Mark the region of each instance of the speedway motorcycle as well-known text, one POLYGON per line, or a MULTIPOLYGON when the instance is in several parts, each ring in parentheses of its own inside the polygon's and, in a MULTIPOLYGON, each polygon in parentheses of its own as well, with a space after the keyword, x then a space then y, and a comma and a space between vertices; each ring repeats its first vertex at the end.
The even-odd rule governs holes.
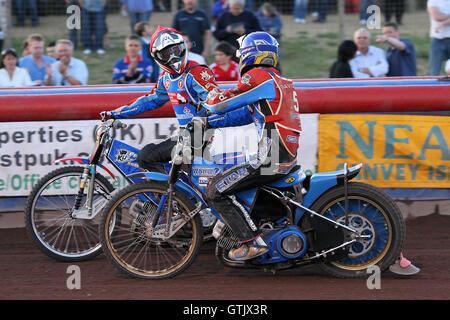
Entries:
MULTIPOLYGON (((217 218, 212 235, 217 239, 215 253, 217 259, 227 267, 256 268, 273 271, 317 263, 331 276, 347 278, 367 277, 367 268, 376 265, 383 271, 393 264, 401 251, 405 236, 405 225, 398 207, 386 193, 370 185, 351 181, 360 171, 362 164, 334 172, 305 175, 300 166, 296 166, 283 178, 267 185, 242 191, 233 196, 249 213, 253 220, 264 233, 263 237, 271 249, 265 254, 247 261, 234 261, 227 256, 230 250, 239 246, 238 240, 231 229, 225 225, 219 214, 207 205, 205 193, 208 181, 214 176, 235 165, 209 157, 205 151, 201 156, 195 156, 195 151, 190 144, 190 131, 186 129, 179 135, 169 174, 150 172, 136 172, 129 175, 129 179, 141 180, 114 193, 104 207, 99 228, 99 234, 102 247, 109 260, 120 270, 134 277, 148 279, 164 279, 180 274, 193 263, 202 243, 202 223, 199 213, 208 208, 217 218), (183 158, 191 160, 187 167, 183 158)), ((241 155, 243 162, 251 160, 251 156, 245 153, 241 155)))
MULTIPOLYGON (((27 231, 30 237, 47 256, 60 261, 83 261, 93 258, 102 252, 98 234, 99 214, 115 189, 109 180, 97 171, 101 169, 115 181, 116 177, 105 164, 109 163, 130 184, 137 182, 132 178, 128 177, 131 173, 141 172, 136 159, 139 150, 121 141, 114 139, 111 130, 125 128, 126 124, 119 121, 106 120, 103 114, 100 124, 96 130, 96 142, 93 150, 88 158, 70 158, 56 159, 55 163, 75 162, 79 165, 71 165, 56 169, 44 176, 33 188, 28 197, 25 209, 25 223, 27 231)), ((207 209, 200 213, 202 220, 202 227, 210 231, 205 233, 204 240, 213 240, 211 233, 216 219, 207 209)), ((163 163, 168 173, 171 164, 163 163)), ((121 221, 115 221, 118 226, 121 221)))

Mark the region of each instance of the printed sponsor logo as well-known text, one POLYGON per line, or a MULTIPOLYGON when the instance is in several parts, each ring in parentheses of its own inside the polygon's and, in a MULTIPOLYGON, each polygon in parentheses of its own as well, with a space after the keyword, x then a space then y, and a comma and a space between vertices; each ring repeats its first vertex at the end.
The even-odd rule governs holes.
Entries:
POLYGON ((181 104, 186 104, 188 102, 186 98, 184 97, 179 93, 177 93, 177 99, 180 105, 181 104))
POLYGON ((170 80, 166 79, 164 84, 166 89, 169 89, 170 85, 170 80))
POLYGON ((129 165, 137 167, 139 166, 136 164, 137 154, 128 150, 124 149, 118 149, 117 153, 116 154, 116 162, 121 163, 126 163, 129 165))
POLYGON ((184 79, 180 79, 178 82, 178 86, 179 88, 183 88, 184 83, 183 80, 184 79))
POLYGON ((221 173, 224 170, 221 168, 217 168, 219 167, 214 168, 208 167, 196 167, 194 168, 193 169, 193 175, 196 176, 212 177, 217 175, 221 173))
POLYGON ((245 74, 241 79, 241 83, 245 84, 246 85, 251 86, 250 82, 251 78, 252 77, 248 74, 245 74))
POLYGON ((200 74, 202 78, 202 80, 206 81, 210 80, 213 76, 209 73, 208 74, 208 70, 204 70, 204 71, 200 73, 200 74))
POLYGON ((287 142, 292 143, 297 143, 297 137, 295 136, 287 135, 287 139, 286 137, 287 142))
POLYGON ((199 177, 199 178, 198 182, 200 187, 207 187, 210 178, 208 177, 199 177))
POLYGON ((295 181, 295 178, 294 177, 290 177, 286 179, 285 182, 287 183, 291 183, 295 181))
POLYGON ((227 176, 223 179, 219 181, 216 185, 217 190, 221 193, 229 188, 241 180, 245 177, 249 175, 247 168, 241 168, 227 176))

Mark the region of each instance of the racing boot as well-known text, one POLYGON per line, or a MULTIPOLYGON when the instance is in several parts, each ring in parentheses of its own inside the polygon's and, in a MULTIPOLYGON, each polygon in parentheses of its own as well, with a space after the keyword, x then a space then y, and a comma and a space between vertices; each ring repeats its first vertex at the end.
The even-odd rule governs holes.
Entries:
POLYGON ((252 259, 256 257, 261 256, 269 250, 268 246, 261 236, 256 239, 248 243, 244 244, 240 247, 236 249, 230 250, 229 254, 229 258, 238 261, 242 261, 252 259))
POLYGON ((420 268, 417 267, 412 264, 408 259, 404 258, 402 253, 400 253, 400 257, 399 258, 394 264, 389 267, 389 270, 395 274, 408 276, 417 274, 420 272, 420 268))

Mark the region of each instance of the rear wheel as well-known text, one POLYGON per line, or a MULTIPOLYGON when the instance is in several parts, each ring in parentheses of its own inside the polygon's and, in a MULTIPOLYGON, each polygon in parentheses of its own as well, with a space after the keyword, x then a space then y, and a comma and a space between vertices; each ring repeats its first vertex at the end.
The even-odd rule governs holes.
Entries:
MULTIPOLYGON (((90 259, 101 253, 101 247, 98 234, 99 215, 91 219, 77 219, 73 217, 75 198, 78 192, 84 167, 71 166, 57 169, 44 176, 34 187, 27 200, 25 211, 25 223, 28 234, 44 253, 54 259, 61 261, 82 261, 90 259)), ((106 203, 109 195, 113 192, 114 188, 103 175, 96 174, 95 181, 93 202, 99 205, 106 203)), ((85 208, 87 185, 84 190, 84 194, 81 200, 81 209, 85 208)))
MULTIPOLYGON (((155 182, 144 182, 127 186, 115 194, 105 207, 102 215, 102 219, 99 229, 101 243, 104 251, 109 260, 120 270, 134 277, 149 279, 162 279, 172 277, 183 271, 192 264, 199 250, 202 240, 202 222, 198 213, 186 223, 171 237, 167 239, 152 235, 151 222, 159 207, 162 213, 156 227, 165 226, 166 220, 167 200, 163 207, 160 199, 164 199, 168 187, 167 183, 155 182), (120 211, 121 225, 114 225, 115 217, 120 211)), ((172 201, 172 223, 173 223, 196 208, 194 205, 183 193, 175 191, 172 201)))
MULTIPOLYGON (((376 265, 384 272, 399 257, 406 234, 405 224, 398 206, 386 193, 372 186, 356 182, 348 183, 348 222, 350 227, 357 230, 360 234, 370 236, 365 239, 360 239, 349 246, 347 258, 336 261, 325 261, 320 265, 324 271, 336 277, 349 278, 361 278, 368 277, 367 268, 376 265)), ((339 186, 325 193, 313 205, 311 209, 339 223, 345 224, 345 207, 344 186, 339 186)))

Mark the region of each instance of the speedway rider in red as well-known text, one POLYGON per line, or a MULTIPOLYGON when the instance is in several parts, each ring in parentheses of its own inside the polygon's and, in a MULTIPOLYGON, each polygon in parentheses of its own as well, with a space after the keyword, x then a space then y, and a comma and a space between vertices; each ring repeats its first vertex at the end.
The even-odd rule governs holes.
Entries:
MULTIPOLYGON (((107 117, 116 118, 126 118, 135 116, 144 112, 157 109, 163 106, 166 102, 170 101, 173 107, 180 126, 184 127, 195 117, 207 117, 207 112, 200 104, 205 101, 210 91, 217 87, 212 71, 206 66, 188 60, 188 52, 186 44, 181 34, 173 28, 166 28, 159 26, 151 38, 150 45, 151 54, 163 71, 150 93, 139 98, 129 105, 123 106, 112 111, 101 112, 107 117)), ((140 167, 152 171, 166 173, 162 163, 171 160, 171 152, 176 143, 175 139, 169 138, 158 144, 149 144, 143 147, 138 155, 137 160, 140 167)), ((250 115, 237 110, 224 115, 218 116, 210 116, 211 122, 211 127, 222 127, 251 123, 250 115)))
MULTIPOLYGON (((222 90, 214 89, 210 94, 204 107, 214 114, 225 115, 236 110, 249 113, 258 131, 258 154, 249 157, 247 162, 232 168, 213 178, 210 182, 207 189, 207 196, 209 202, 233 231, 242 245, 238 248, 230 251, 229 257, 234 260, 247 260, 264 254, 268 249, 261 232, 253 222, 249 214, 233 195, 237 192, 279 179, 288 173, 297 163, 297 153, 300 131, 299 107, 292 80, 282 78, 276 68, 279 60, 279 44, 270 34, 263 32, 253 32, 240 39, 241 45, 238 52, 241 77, 236 89, 222 90), (251 108, 241 108, 247 105, 251 108)), ((214 124, 214 120, 207 118, 208 124, 214 124)))

